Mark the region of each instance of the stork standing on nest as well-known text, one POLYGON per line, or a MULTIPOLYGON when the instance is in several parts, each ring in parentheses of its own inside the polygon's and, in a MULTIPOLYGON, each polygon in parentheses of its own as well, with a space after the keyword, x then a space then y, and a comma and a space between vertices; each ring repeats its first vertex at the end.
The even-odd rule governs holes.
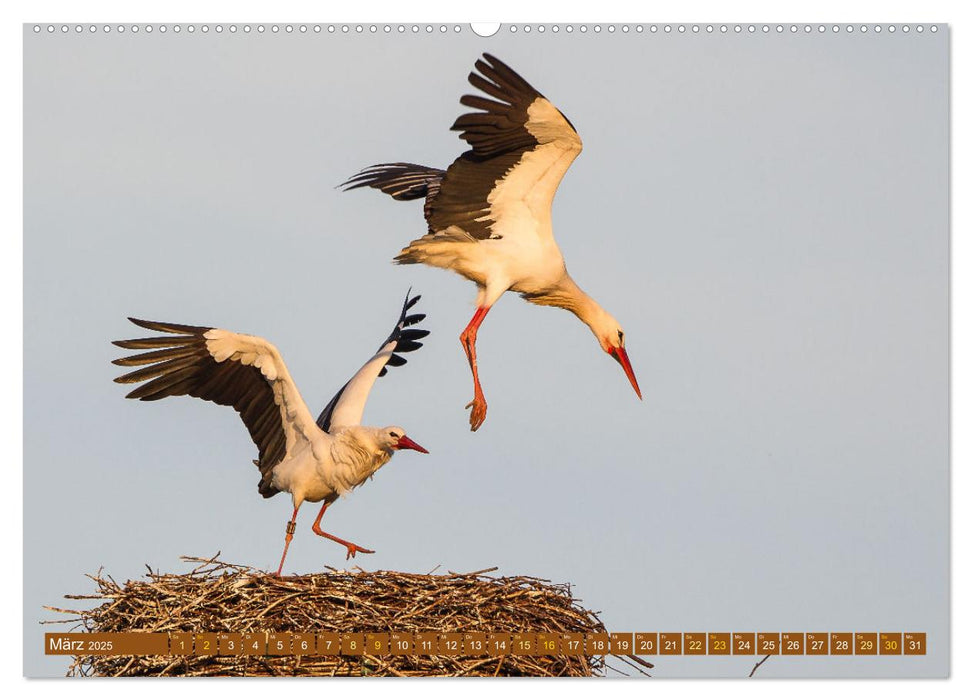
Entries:
POLYGON ((464 95, 459 102, 476 110, 459 117, 451 128, 472 146, 445 170, 409 163, 390 163, 371 166, 341 185, 347 189, 372 186, 399 200, 424 199, 424 213, 429 233, 407 245, 394 260, 400 264, 422 263, 455 271, 478 285, 476 312, 460 337, 473 373, 474 389, 470 418, 471 430, 477 430, 486 418, 487 405, 477 373, 476 334, 488 311, 508 289, 535 304, 560 307, 572 312, 591 329, 602 349, 620 364, 639 398, 641 393, 625 348, 625 335, 619 323, 572 280, 552 233, 551 206, 559 182, 583 146, 571 123, 559 110, 506 64, 485 53, 467 80, 492 99, 476 95, 464 95))
POLYGON ((149 401, 186 394, 236 409, 259 450, 259 459, 253 461, 260 469, 259 493, 266 499, 282 491, 291 493, 294 510, 286 529, 285 544, 277 575, 281 574, 287 551, 295 530, 298 510, 304 501, 324 503, 312 527, 314 533, 347 547, 347 558, 372 551, 320 530, 320 522, 329 505, 367 480, 400 449, 428 452, 408 437, 402 427, 373 428, 360 425, 368 395, 376 379, 387 372, 387 367, 406 364, 401 354, 417 350, 430 331, 412 328, 426 316, 408 313, 421 297, 407 298, 394 329, 373 357, 339 390, 314 422, 276 347, 263 338, 212 328, 129 319, 140 327, 173 335, 114 341, 118 347, 146 352, 113 360, 117 366, 147 366, 114 379, 120 383, 146 382, 129 393, 127 398, 149 401))

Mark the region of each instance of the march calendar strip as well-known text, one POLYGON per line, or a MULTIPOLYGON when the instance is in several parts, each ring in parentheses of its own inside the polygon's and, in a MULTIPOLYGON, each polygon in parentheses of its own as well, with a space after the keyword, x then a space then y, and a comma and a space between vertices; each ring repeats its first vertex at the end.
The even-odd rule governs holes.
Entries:
POLYGON ((324 632, 287 632, 268 631, 247 633, 137 632, 109 633, 45 633, 45 654, 80 656, 142 656, 146 655, 193 656, 370 656, 399 655, 452 656, 501 656, 509 654, 539 656, 601 656, 606 655, 671 656, 750 656, 772 654, 787 656, 898 656, 927 655, 927 634, 922 632, 623 632, 586 634, 553 632, 324 632))

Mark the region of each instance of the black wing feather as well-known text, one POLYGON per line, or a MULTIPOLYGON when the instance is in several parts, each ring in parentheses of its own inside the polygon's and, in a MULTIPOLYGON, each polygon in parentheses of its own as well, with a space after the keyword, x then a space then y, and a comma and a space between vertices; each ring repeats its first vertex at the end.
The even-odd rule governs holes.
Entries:
POLYGON ((451 129, 460 132, 460 137, 472 146, 472 155, 477 160, 482 160, 513 151, 522 151, 534 148, 538 143, 536 139, 526 128, 529 107, 538 99, 544 98, 541 94, 506 64, 490 54, 484 53, 482 58, 476 61, 475 68, 480 73, 470 72, 468 79, 471 85, 496 100, 491 100, 475 95, 464 95, 460 100, 461 104, 481 111, 464 114, 457 118, 451 129))
MULTIPOLYGON (((399 317, 391 333, 378 347, 379 351, 389 343, 395 342, 396 344, 390 357, 379 373, 378 377, 383 377, 387 372, 387 366, 397 367, 406 364, 407 360, 399 354, 411 352, 421 348, 423 344, 417 341, 429 335, 430 331, 424 329, 410 328, 425 319, 426 315, 422 313, 408 313, 421 298, 420 294, 412 298, 409 290, 407 294, 399 317)), ((347 386, 348 382, 337 392, 323 410, 316 421, 318 426, 327 433, 330 429, 332 416, 335 408, 347 386)))
POLYGON ((233 407, 239 414, 259 451, 259 459, 255 462, 261 471, 260 492, 266 498, 279 492, 270 485, 272 469, 284 458, 286 439, 279 408, 275 402, 272 387, 257 367, 240 364, 230 358, 218 364, 208 350, 204 335, 212 328, 155 322, 129 318, 131 322, 144 328, 174 335, 140 339, 112 341, 114 345, 127 349, 156 348, 148 352, 122 357, 112 362, 118 366, 142 366, 113 380, 119 383, 142 383, 125 397, 150 402, 171 396, 187 395, 233 407))

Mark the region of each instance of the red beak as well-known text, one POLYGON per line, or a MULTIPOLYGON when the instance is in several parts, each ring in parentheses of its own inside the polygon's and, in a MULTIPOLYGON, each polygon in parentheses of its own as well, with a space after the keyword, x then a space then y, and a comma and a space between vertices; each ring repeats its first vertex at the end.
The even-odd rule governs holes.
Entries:
POLYGON ((608 351, 611 355, 623 368, 631 384, 639 399, 643 400, 638 384, 637 380, 631 365, 625 348, 621 347, 615 347, 608 351))
POLYGON ((424 448, 406 436, 402 436, 398 441, 396 447, 398 449, 411 449, 422 453, 429 454, 428 450, 424 448))

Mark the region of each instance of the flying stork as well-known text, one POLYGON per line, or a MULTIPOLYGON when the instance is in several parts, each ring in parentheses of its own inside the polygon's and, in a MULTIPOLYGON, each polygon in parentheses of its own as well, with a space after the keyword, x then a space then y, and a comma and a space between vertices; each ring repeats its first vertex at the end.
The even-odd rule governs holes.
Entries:
POLYGON ((444 170, 400 161, 370 166, 341 185, 347 190, 363 187, 377 188, 398 200, 422 199, 429 233, 411 242, 393 260, 400 264, 422 263, 455 271, 478 285, 476 312, 460 336, 474 379, 474 398, 469 404, 471 430, 476 431, 486 418, 487 405, 478 376, 476 345, 477 331, 492 306, 509 289, 535 304, 560 307, 571 311, 592 330, 602 349, 621 365, 639 399, 641 393, 626 350, 624 333, 619 323, 575 283, 568 272, 552 231, 551 208, 557 185, 583 146, 571 122, 548 100, 503 62, 486 52, 467 79, 486 96, 465 94, 459 102, 476 110, 459 116, 451 128, 472 146, 444 170))
POLYGON ((315 423, 276 347, 263 338, 214 328, 128 319, 141 328, 173 335, 114 341, 114 345, 131 350, 149 350, 112 361, 118 366, 146 366, 114 379, 120 383, 143 383, 125 397, 149 401, 185 394, 235 408, 259 450, 259 493, 266 499, 282 491, 292 494, 293 514, 286 527, 285 544, 277 573, 279 577, 296 527, 297 512, 303 502, 324 502, 311 530, 346 547, 348 559, 359 553, 374 552, 320 530, 320 522, 329 505, 364 482, 389 461, 396 450, 407 449, 428 453, 398 426, 380 428, 360 426, 368 395, 376 379, 385 375, 388 366, 402 366, 407 360, 401 355, 418 349, 430 331, 414 328, 426 315, 408 313, 421 297, 407 298, 393 330, 375 355, 335 394, 315 423))

